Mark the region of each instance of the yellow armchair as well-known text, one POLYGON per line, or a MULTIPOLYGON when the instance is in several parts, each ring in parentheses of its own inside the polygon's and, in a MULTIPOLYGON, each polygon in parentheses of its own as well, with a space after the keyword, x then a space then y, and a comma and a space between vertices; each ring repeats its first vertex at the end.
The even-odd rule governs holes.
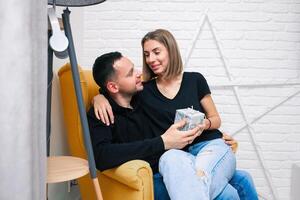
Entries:
MULTIPOLYGON (((154 200, 152 170, 147 162, 140 160, 134 160, 125 163, 113 169, 103 171, 103 172, 98 171, 98 177, 102 193, 104 200, 120 200, 124 199, 131 200, 154 200)), ((82 158, 87 159, 84 146, 81 124, 77 104, 70 65, 71 64, 66 64, 59 70, 58 74, 60 82, 62 102, 63 104, 64 119, 67 132, 67 137, 69 148, 71 155, 82 158)), ((94 82, 91 70, 82 70, 79 66, 80 81, 86 110, 89 109, 92 97, 98 94, 99 86, 94 82)), ((78 179, 82 200, 91 200, 96 198, 91 178, 87 175, 78 179)))

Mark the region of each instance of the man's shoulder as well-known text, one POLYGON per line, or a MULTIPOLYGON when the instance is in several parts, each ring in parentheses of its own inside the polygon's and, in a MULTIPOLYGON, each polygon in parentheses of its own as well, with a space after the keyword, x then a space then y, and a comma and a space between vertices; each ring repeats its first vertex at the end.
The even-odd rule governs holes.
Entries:
POLYGON ((94 108, 92 105, 87 112, 87 116, 90 117, 94 118, 95 117, 96 117, 94 112, 94 108))
POLYGON ((88 121, 90 124, 94 124, 97 123, 99 125, 108 126, 101 121, 102 120, 97 119, 97 118, 94 111, 94 107, 92 105, 91 107, 87 112, 87 117, 88 121))

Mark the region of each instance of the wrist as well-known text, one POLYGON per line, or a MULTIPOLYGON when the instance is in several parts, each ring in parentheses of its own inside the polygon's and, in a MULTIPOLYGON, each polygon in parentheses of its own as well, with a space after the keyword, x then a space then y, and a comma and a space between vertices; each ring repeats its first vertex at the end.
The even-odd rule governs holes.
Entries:
POLYGON ((211 125, 211 120, 208 118, 205 119, 208 121, 206 130, 209 130, 210 129, 212 124, 211 125))
POLYGON ((164 149, 167 150, 169 149, 169 147, 167 143, 166 138, 164 135, 161 135, 161 139, 162 139, 164 145, 164 149))

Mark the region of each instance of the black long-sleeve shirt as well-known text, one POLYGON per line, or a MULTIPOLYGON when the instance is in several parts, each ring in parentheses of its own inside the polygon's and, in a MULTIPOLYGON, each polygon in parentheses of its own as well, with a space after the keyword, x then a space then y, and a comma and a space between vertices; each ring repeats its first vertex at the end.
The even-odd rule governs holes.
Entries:
POLYGON ((109 97, 107 97, 112 107, 115 118, 115 124, 108 126, 106 125, 96 118, 93 107, 89 110, 87 114, 93 148, 97 169, 104 170, 112 168, 131 160, 138 159, 147 161, 155 174, 158 170, 158 162, 159 158, 164 151, 164 145, 159 133, 154 133, 150 123, 148 121, 143 109, 138 95, 137 94, 132 102, 133 109, 130 109, 119 106, 116 102, 109 97))

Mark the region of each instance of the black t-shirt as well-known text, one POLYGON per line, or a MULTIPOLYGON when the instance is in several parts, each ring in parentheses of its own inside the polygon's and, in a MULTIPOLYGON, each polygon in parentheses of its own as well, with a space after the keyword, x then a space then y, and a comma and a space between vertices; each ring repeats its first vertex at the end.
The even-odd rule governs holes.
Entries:
MULTIPOLYGON (((169 99, 162 94, 160 92, 157 87, 155 79, 151 80, 144 84, 144 89, 141 95, 143 102, 143 108, 145 111, 145 113, 151 121, 153 131, 159 134, 163 134, 174 122, 175 114, 177 109, 181 109, 191 107, 194 109, 204 113, 204 110, 200 103, 201 99, 206 95, 211 93, 208 85, 206 80, 202 74, 194 72, 184 72, 182 82, 179 90, 177 94, 173 99, 169 99)), ((218 130, 206 130, 198 137, 194 140, 193 144, 203 141, 210 140, 222 137, 222 133, 218 130)), ((186 146, 185 150, 188 148, 186 146)))

